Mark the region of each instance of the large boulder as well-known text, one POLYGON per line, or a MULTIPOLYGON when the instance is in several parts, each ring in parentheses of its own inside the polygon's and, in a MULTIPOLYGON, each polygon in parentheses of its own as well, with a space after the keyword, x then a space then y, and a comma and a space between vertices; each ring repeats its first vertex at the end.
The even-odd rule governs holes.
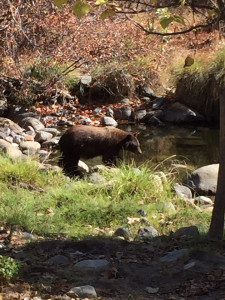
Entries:
POLYGON ((45 127, 42 123, 42 122, 35 118, 31 117, 27 117, 25 118, 21 121, 21 125, 24 129, 28 130, 30 129, 29 126, 30 126, 36 131, 38 131, 44 129, 45 127))
POLYGON ((188 186, 192 189, 197 193, 201 195, 215 195, 217 186, 217 180, 218 176, 219 164, 211 164, 213 165, 208 165, 200 168, 194 171, 189 177, 184 180, 184 184, 188 186))
POLYGON ((161 116, 161 120, 166 122, 179 123, 199 122, 205 120, 203 116, 197 112, 180 103, 176 102, 177 103, 174 103, 165 109, 163 115, 161 116))
POLYGON ((22 129, 19 125, 15 123, 11 120, 7 118, 0 117, 0 127, 3 128, 9 128, 9 129, 17 134, 21 134, 24 130, 25 129, 22 129))
POLYGON ((5 153, 13 160, 19 160, 23 158, 24 156, 23 154, 17 147, 2 139, 0 139, 0 151, 4 152, 5 153))

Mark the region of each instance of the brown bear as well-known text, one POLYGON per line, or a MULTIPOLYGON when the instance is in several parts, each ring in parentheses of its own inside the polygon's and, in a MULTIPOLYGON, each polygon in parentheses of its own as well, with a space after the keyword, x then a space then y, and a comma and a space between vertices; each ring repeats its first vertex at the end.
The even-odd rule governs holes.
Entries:
POLYGON ((62 153, 59 163, 63 168, 64 172, 68 175, 72 177, 80 174, 78 171, 78 161, 82 158, 92 158, 96 156, 102 156, 104 163, 109 165, 116 164, 116 160, 118 157, 121 149, 127 150, 137 154, 142 153, 138 139, 132 134, 122 130, 115 128, 111 126, 102 127, 98 127, 83 125, 75 125, 66 131, 61 137, 59 141, 59 146, 62 153))

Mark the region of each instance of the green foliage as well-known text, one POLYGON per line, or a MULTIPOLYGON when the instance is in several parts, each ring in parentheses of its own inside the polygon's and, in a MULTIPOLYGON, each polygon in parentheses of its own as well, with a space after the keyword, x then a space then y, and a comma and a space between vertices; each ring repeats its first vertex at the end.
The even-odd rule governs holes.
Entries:
POLYGON ((89 13, 90 9, 90 5, 88 4, 84 1, 77 1, 74 3, 73 10, 75 15, 80 19, 85 16, 85 15, 89 13))
POLYGON ((9 281, 12 277, 18 273, 20 267, 20 263, 16 262, 13 258, 9 257, 7 257, 0 255, 0 278, 4 280, 9 281))
POLYGON ((9 159, 0 156, 0 196, 1 200, 0 215, 0 222, 20 225, 28 231, 41 234, 48 233, 63 233, 71 236, 82 237, 86 235, 98 235, 100 229, 106 235, 111 235, 119 226, 128 226, 135 235, 138 227, 142 224, 134 225, 128 223, 128 218, 139 218, 138 209, 146 210, 148 222, 164 234, 168 234, 170 230, 175 230, 179 227, 198 223, 208 226, 210 214, 202 214, 193 208, 188 206, 173 195, 172 190, 173 182, 169 173, 165 175, 169 178, 161 184, 155 178, 155 172, 146 164, 141 166, 137 169, 132 165, 121 165, 119 169, 113 170, 107 170, 102 173, 106 181, 98 184, 90 184, 87 179, 79 180, 67 180, 62 174, 46 173, 41 173, 32 161, 12 163, 9 159), (165 202, 172 202, 176 208, 173 215, 162 207, 165 202))
POLYGON ((67 3, 68 0, 53 0, 54 4, 58 7, 60 7, 58 8, 62 7, 63 4, 67 3))

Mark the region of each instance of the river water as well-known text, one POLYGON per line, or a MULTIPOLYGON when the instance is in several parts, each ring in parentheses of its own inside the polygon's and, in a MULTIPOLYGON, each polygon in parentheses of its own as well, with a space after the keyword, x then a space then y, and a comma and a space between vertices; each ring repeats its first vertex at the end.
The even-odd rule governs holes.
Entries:
POLYGON ((197 168, 209 164, 218 163, 219 157, 219 128, 214 128, 190 126, 181 127, 181 126, 168 125, 164 127, 158 128, 149 127, 141 125, 133 126, 124 125, 119 128, 129 131, 131 130, 139 132, 138 136, 141 146, 143 154, 141 155, 133 156, 138 165, 150 159, 154 163, 160 162, 172 156, 171 160, 174 160, 191 165, 197 168))

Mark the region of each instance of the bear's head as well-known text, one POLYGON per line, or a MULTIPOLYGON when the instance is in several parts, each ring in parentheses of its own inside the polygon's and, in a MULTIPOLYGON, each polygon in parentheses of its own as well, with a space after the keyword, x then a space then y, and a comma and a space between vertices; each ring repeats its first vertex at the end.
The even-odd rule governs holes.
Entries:
POLYGON ((125 138, 123 142, 124 142, 123 145, 123 149, 130 151, 136 154, 141 154, 142 152, 140 146, 140 144, 137 138, 137 137, 132 134, 128 134, 126 138, 125 138))

